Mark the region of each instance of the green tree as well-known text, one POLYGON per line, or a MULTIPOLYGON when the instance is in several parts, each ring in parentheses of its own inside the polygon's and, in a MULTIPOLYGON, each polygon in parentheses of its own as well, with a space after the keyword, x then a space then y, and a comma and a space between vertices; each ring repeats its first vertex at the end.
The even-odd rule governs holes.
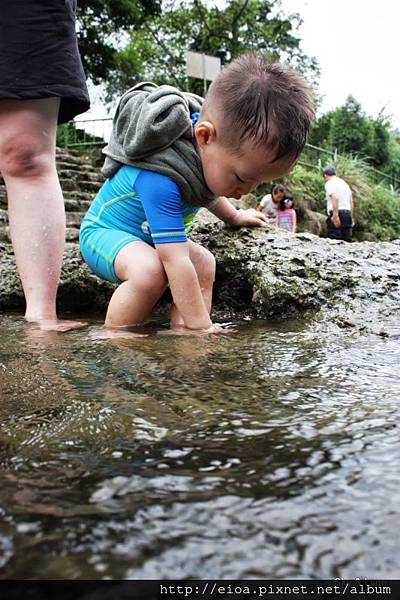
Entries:
POLYGON ((350 95, 343 106, 324 114, 316 120, 310 132, 309 143, 328 149, 336 149, 341 153, 346 153, 362 157, 370 164, 377 169, 386 170, 391 159, 391 144, 390 121, 382 112, 376 120, 367 116, 362 109, 361 104, 350 95))
POLYGON ((139 29, 145 20, 159 14, 161 10, 161 0, 79 0, 77 7, 78 41, 83 64, 87 77, 97 84, 107 79, 108 73, 115 68, 115 54, 117 47, 121 45, 124 36, 128 30, 139 29))
POLYGON ((204 0, 170 1, 163 2, 162 12, 151 19, 145 19, 140 30, 131 29, 129 42, 115 54, 115 69, 109 75, 106 83, 109 97, 117 91, 121 92, 140 80, 149 79, 157 83, 169 83, 201 93, 203 84, 197 80, 188 79, 186 75, 186 50, 192 50, 220 57, 223 65, 242 52, 254 50, 268 55, 274 60, 284 60, 315 82, 318 75, 318 66, 315 59, 307 56, 300 50, 300 39, 295 32, 301 21, 298 15, 283 16, 277 9, 279 0, 229 0, 223 8, 208 5, 204 0))
MULTIPOLYGON (((394 131, 390 137, 389 144, 389 158, 386 170, 386 172, 395 178, 397 182, 400 182, 400 131, 394 131)), ((395 185, 400 193, 400 185, 395 185)))
POLYGON ((308 142, 313 145, 321 147, 326 148, 330 147, 330 134, 332 122, 332 112, 328 112, 320 116, 312 125, 310 131, 308 142))
POLYGON ((372 150, 371 161, 374 167, 381 169, 385 169, 388 165, 390 158, 390 150, 389 146, 390 138, 390 123, 388 119, 381 114, 376 120, 372 121, 373 133, 372 150))
POLYGON ((345 105, 332 112, 329 142, 332 147, 337 148, 340 153, 356 154, 366 158, 370 158, 373 151, 373 144, 374 132, 372 123, 366 116, 362 109, 361 105, 355 98, 350 95, 347 99, 345 105))

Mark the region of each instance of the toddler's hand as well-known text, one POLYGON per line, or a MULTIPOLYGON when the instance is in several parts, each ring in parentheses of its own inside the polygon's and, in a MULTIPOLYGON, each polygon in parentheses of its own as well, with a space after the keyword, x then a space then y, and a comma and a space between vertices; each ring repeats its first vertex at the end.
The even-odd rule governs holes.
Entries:
POLYGON ((160 335, 171 335, 186 336, 190 335, 195 336, 199 336, 219 334, 229 334, 237 332, 232 328, 227 328, 220 325, 221 324, 213 323, 212 326, 206 329, 200 329, 196 330, 187 328, 183 326, 177 326, 167 331, 159 332, 160 335))
POLYGON ((237 212, 235 221, 232 225, 239 226, 263 227, 267 224, 267 220, 266 216, 262 213, 254 209, 248 209, 244 210, 240 208, 237 212))
POLYGON ((229 328, 229 329, 224 327, 217 323, 214 323, 211 327, 205 330, 201 330, 201 333, 206 334, 224 334, 235 333, 236 331, 235 329, 229 328))

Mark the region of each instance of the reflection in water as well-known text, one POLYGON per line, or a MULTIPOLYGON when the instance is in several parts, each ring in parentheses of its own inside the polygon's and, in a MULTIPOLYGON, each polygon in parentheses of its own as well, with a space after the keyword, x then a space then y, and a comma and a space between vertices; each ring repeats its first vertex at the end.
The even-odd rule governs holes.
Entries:
POLYGON ((3 578, 67 579, 80 578, 265 578, 400 577, 397 537, 400 445, 397 428, 399 416, 398 331, 391 326, 391 336, 358 335, 316 317, 301 321, 241 323, 235 335, 215 337, 160 337, 151 332, 147 338, 97 340, 90 338, 90 329, 64 334, 41 334, 18 318, 3 316, 0 321, 1 470, 0 503, 0 563, 3 578))

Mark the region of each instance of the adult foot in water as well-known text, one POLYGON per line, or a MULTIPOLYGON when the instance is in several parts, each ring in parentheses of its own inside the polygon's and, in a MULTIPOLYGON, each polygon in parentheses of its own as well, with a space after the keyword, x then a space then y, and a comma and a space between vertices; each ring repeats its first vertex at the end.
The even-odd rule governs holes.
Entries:
POLYGON ((53 319, 34 319, 26 318, 27 322, 38 326, 41 331, 53 331, 62 333, 65 332, 86 327, 88 324, 87 322, 71 320, 53 319))

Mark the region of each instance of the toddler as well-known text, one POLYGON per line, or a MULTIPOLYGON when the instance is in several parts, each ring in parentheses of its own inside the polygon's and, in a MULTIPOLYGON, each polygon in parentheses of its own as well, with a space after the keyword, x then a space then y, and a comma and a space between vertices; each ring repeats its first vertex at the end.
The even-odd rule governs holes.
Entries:
POLYGON ((296 212, 294 208, 294 200, 292 195, 286 192, 286 196, 280 200, 278 208, 276 212, 276 225, 280 228, 286 230, 290 232, 295 233, 297 224, 296 212))
POLYGON ((103 172, 107 178, 84 218, 80 230, 81 253, 88 265, 99 277, 119 284, 109 302, 105 325, 112 328, 141 324, 148 316, 168 285, 173 299, 170 316, 171 330, 183 333, 210 333, 223 331, 211 321, 212 288, 215 275, 215 259, 208 250, 188 239, 188 231, 197 211, 203 206, 231 226, 265 226, 266 216, 253 209, 235 209, 227 197, 238 198, 253 191, 260 183, 280 178, 292 168, 304 146, 313 112, 313 101, 309 86, 301 76, 281 64, 266 62, 252 53, 241 56, 224 68, 210 87, 205 100, 167 85, 138 84, 123 95, 117 108, 110 142, 104 150, 106 157, 103 172))

